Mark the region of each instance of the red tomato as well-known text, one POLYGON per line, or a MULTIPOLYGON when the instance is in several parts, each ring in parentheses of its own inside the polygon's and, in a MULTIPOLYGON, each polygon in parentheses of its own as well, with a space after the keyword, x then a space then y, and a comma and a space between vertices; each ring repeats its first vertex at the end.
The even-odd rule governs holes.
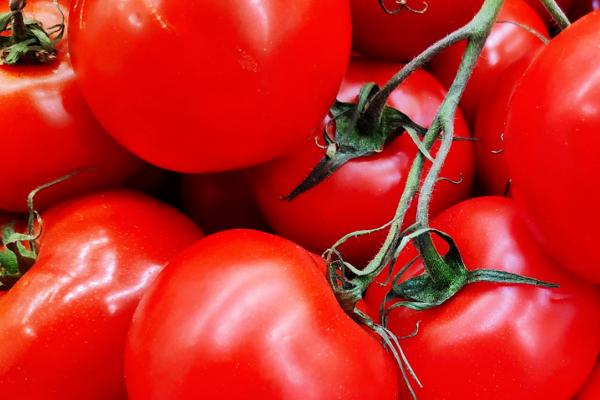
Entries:
POLYGON ((595 369, 582 389, 576 398, 578 400, 596 400, 600 399, 600 363, 595 369))
MULTIPOLYGON (((539 15, 547 19, 547 20, 551 20, 551 16, 549 14, 546 10, 541 0, 526 0, 529 5, 536 9, 539 15)), ((557 3, 566 14, 576 3, 584 1, 584 2, 589 0, 556 0, 557 3)))
POLYGON ((513 182, 513 194, 535 236, 549 253, 565 266, 596 283, 600 283, 600 254, 597 250, 597 228, 600 224, 600 139, 598 135, 600 128, 600 75, 597 67, 600 62, 600 49, 596 44, 600 42, 600 12, 594 12, 578 21, 555 38, 536 58, 517 87, 511 105, 506 130, 507 160, 513 182))
MULTIPOLYGON (((252 175, 252 183, 263 214, 276 232, 319 254, 345 234, 362 229, 376 228, 386 223, 392 218, 404 187, 409 169, 418 150, 407 134, 402 134, 382 152, 373 156, 351 161, 317 186, 290 202, 280 200, 303 180, 325 153, 315 145, 313 140, 308 141, 294 153, 258 168, 252 175)), ((427 72, 417 70, 390 96, 389 105, 405 113, 416 122, 427 127, 433 119, 446 93, 442 86, 427 72)), ((466 141, 456 141, 442 172, 442 176, 455 180, 464 179, 459 185, 443 181, 437 187, 431 205, 431 212, 435 214, 469 195, 473 178, 473 143, 466 141)), ((338 96, 339 101, 355 101, 361 86, 372 80, 382 85, 402 65, 377 63, 356 59, 351 64, 338 96)), ((342 248, 345 256, 356 262, 363 262, 372 257, 384 238, 383 232, 363 237, 342 248)), ((469 131, 459 112, 455 123, 456 136, 469 137, 469 131)), ((414 207, 410 212, 407 223, 414 221, 414 207)))
POLYGON ((480 187, 485 194, 496 195, 502 195, 506 192, 509 182, 509 174, 504 151, 504 135, 507 116, 509 109, 509 104, 517 84, 522 77, 530 63, 529 58, 524 58, 511 66, 500 76, 493 90, 494 95, 488 97, 487 101, 481 103, 478 109, 475 124, 474 136, 477 140, 475 144, 476 170, 480 187))
MULTIPOLYGON (((408 6, 417 10, 421 10, 427 5, 425 13, 415 13, 405 8, 395 15, 386 14, 376 0, 350 0, 352 12, 353 38, 353 46, 356 51, 367 56, 392 61, 407 62, 438 40, 469 22, 483 4, 483 0, 462 0, 458 2, 454 0, 408 0, 408 6)), ((388 9, 399 9, 398 2, 390 1, 383 1, 388 9)))
MULTIPOLYGON (((492 30, 461 101, 461 106, 471 126, 474 124, 478 107, 494 97, 493 89, 506 69, 511 65, 523 58, 530 60, 544 44, 538 37, 519 26, 507 22, 505 23, 497 23, 492 30)), ((498 21, 511 21, 529 27, 545 37, 550 37, 544 22, 535 11, 521 0, 507 0, 504 4, 498 17, 498 21)), ((431 68, 434 73, 447 88, 452 84, 466 47, 466 43, 460 43, 444 51, 432 61, 431 68)))
POLYGON ((201 237, 197 228, 179 212, 146 196, 132 192, 118 191, 91 195, 63 203, 43 213, 44 228, 36 263, 0 301, 0 391, 5 399, 49 400, 92 399, 125 399, 125 387, 122 364, 126 333, 133 313, 143 293, 171 256, 201 237))
MULTIPOLYGON (((89 110, 77 87, 65 40, 58 43, 58 60, 46 65, 0 65, 0 118, 2 125, 3 168, 0 177, 0 210, 25 211, 27 194, 37 187, 74 171, 81 170, 80 175, 44 191, 37 198, 37 207, 43 208, 64 198, 102 187, 122 183, 141 166, 141 162, 125 151, 102 129, 89 110)), ((60 16, 52 0, 28 2, 25 13, 27 17, 39 19, 47 26, 60 23, 60 16)), ((3 2, 0 12, 8 11, 7 2, 3 2)))
MULTIPOLYGON (((433 226, 449 234, 455 239, 468 269, 492 268, 519 274, 559 284, 560 288, 550 289, 531 286, 478 283, 468 286, 442 306, 422 312, 401 308, 393 310, 389 317, 389 328, 401 337, 413 331, 417 321, 421 321, 419 334, 401 342, 411 364, 425 387, 416 393, 421 400, 461 399, 512 400, 563 400, 571 398, 583 383, 593 367, 600 348, 600 297, 596 288, 568 273, 548 257, 538 246, 519 217, 513 200, 499 197, 484 197, 469 200, 448 209, 433 221, 433 226)), ((367 294, 367 304, 377 308, 386 289, 374 283, 367 294)), ((415 256, 415 248, 410 248, 400 257, 397 270, 415 256)), ((423 270, 418 261, 409 272, 407 278, 423 270)))
POLYGON ((188 175, 183 175, 180 182, 182 199, 186 212, 206 233, 210 233, 235 228, 250 228, 263 230, 268 229, 252 194, 252 189, 242 173, 236 171, 216 174, 188 175))
POLYGON ((135 314, 127 343, 125 359, 128 394, 131 400, 143 399, 180 400, 205 398, 286 399, 398 399, 397 375, 391 359, 378 341, 349 318, 340 308, 320 269, 310 253, 290 241, 257 231, 237 230, 219 233, 202 240, 172 261, 145 296, 135 314))
POLYGON ((112 135, 134 153, 156 165, 181 172, 211 172, 257 164, 280 155, 311 134, 318 126, 333 101, 348 62, 351 38, 351 25, 347 0, 304 0, 300 2, 283 2, 279 0, 205 1, 180 2, 136 0, 124 2, 120 0, 77 0, 73 4, 70 38, 75 70, 83 93, 97 117, 112 135))

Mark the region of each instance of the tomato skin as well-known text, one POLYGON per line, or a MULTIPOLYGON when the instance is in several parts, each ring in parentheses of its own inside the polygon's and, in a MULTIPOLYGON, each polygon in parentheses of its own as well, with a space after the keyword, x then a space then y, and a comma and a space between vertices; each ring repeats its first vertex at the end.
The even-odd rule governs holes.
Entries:
POLYGON ((180 400, 204 398, 301 399, 397 399, 397 378, 392 360, 378 341, 350 319, 340 308, 312 255, 293 243, 281 238, 257 231, 236 230, 218 233, 200 241, 171 262, 144 297, 135 314, 129 334, 125 358, 128 395, 131 400, 143 399, 180 400))
POLYGON ((600 364, 598 364, 590 376, 587 382, 579 393, 576 397, 576 400, 596 400, 600 398, 600 364))
MULTIPOLYGON (((303 180, 325 154, 310 140, 291 154, 256 169, 251 175, 251 181, 263 214, 275 232, 294 241, 319 254, 345 234, 358 230, 378 227, 389 221, 393 216, 404 187, 407 174, 418 149, 407 135, 404 134, 387 146, 384 151, 373 156, 351 161, 317 186, 290 202, 280 200, 303 180)), ((418 123, 428 127, 446 93, 442 86, 427 72, 420 70, 410 76, 391 96, 388 104, 405 113, 418 123)), ((473 144, 468 141, 456 141, 442 172, 442 176, 458 181, 462 174, 463 182, 457 185, 447 182, 439 182, 431 202, 431 212, 435 214, 468 196, 470 192, 473 178, 473 144)), ((354 59, 351 64, 338 95, 339 101, 354 102, 362 85, 372 80, 382 85, 402 65, 370 62, 362 59, 354 59)), ((358 263, 366 261, 372 257, 385 237, 383 233, 377 233, 354 240, 347 246, 341 248, 348 259, 358 263)), ((455 123, 456 136, 469 137, 469 131, 459 112, 455 123)), ((412 207, 407 218, 407 224, 414 222, 415 207, 412 207)))
POLYGON ((503 195, 509 187, 509 173, 504 150, 505 145, 503 139, 506 126, 506 121, 509 110, 509 105, 516 86, 530 63, 530 59, 524 58, 512 65, 500 76, 493 92, 493 96, 489 96, 488 100, 482 103, 478 109, 475 123, 474 136, 477 140, 474 145, 476 162, 476 170, 479 186, 485 195, 503 195))
POLYGON ((275 0, 260 1, 246 0, 234 2, 208 1, 179 3, 165 0, 153 1, 151 7, 146 0, 135 0, 124 3, 120 0, 78 0, 73 3, 70 38, 75 69, 81 89, 93 112, 112 135, 135 154, 160 167, 181 172, 215 172, 261 163, 282 154, 317 129, 332 102, 347 65, 350 53, 351 29, 348 0, 308 0, 292 3, 275 0), (111 54, 111 62, 107 62, 105 54, 111 54))
MULTIPOLYGON (((508 67, 522 59, 531 60, 538 50, 544 47, 544 43, 537 37, 523 28, 512 23, 497 23, 492 30, 461 100, 461 107, 470 125, 474 125, 478 107, 494 97, 493 87, 500 81, 500 77, 508 67)), ((507 0, 502 8, 498 17, 498 21, 512 21, 528 27, 546 37, 550 36, 543 20, 535 11, 521 0, 507 0)), ((446 87, 450 87, 453 81, 467 45, 463 42, 455 45, 444 51, 432 61, 431 68, 434 74, 446 87)))
POLYGON ((43 213, 44 231, 40 241, 39 257, 34 265, 0 301, 0 390, 6 398, 36 400, 125 399, 125 388, 122 364, 126 333, 134 311, 143 293, 170 257, 200 237, 200 233, 193 223, 172 208, 144 195, 126 191, 115 191, 90 195, 63 203, 43 213))
POLYGON ((597 251, 597 236, 596 227, 600 225, 600 186, 600 144, 597 133, 600 128, 600 107, 597 107, 600 96, 600 79, 596 67, 600 59, 600 51, 595 45, 600 39, 600 12, 595 12, 581 19, 560 34, 538 55, 517 87, 511 104, 506 129, 506 155, 513 184, 512 188, 515 199, 534 235, 549 254, 566 267, 594 282, 600 283, 600 255, 597 251), (579 212, 585 212, 585 217, 577 218, 579 212))
MULTIPOLYGON (((438 40, 469 22, 483 4, 483 0, 461 0, 460 4, 452 0, 427 0, 428 10, 422 14, 416 14, 405 9, 396 15, 389 15, 385 13, 377 1, 365 0, 350 0, 352 14, 353 36, 353 48, 360 53, 368 57, 397 62, 407 62, 438 40)), ((407 4, 416 9, 421 9, 423 2, 419 0, 409 0, 407 4)), ((388 8, 398 7, 391 1, 385 1, 388 8)))
MULTIPOLYGON (((119 146, 101 127, 90 112, 77 87, 65 40, 58 44, 58 59, 47 65, 0 65, 0 117, 2 121, 3 171, 0 175, 0 209, 15 211, 26 211, 26 198, 28 193, 37 187, 74 171, 81 170, 80 175, 62 184, 46 190, 37 197, 36 207, 42 209, 63 199, 102 187, 121 184, 141 167, 142 163, 119 146)), ((47 27, 61 21, 52 0, 38 1, 27 2, 26 16, 41 20, 47 27)), ((9 9, 3 1, 0 11, 4 12, 9 9)))
POLYGON ((268 228, 258 208, 248 181, 241 171, 233 171, 216 174, 206 174, 182 175, 180 182, 180 188, 182 199, 186 212, 207 234, 235 228, 248 228, 262 230, 267 230, 268 228))
MULTIPOLYGON (((425 388, 417 392, 418 398, 424 400, 468 399, 563 400, 571 398, 582 384, 593 367, 600 348, 600 296, 596 288, 566 271, 546 255, 531 236, 519 216, 513 200, 499 197, 482 197, 468 200, 452 207, 433 220, 432 226, 450 234, 457 243, 467 268, 499 269, 560 284, 560 288, 550 289, 527 286, 479 283, 466 287, 452 299, 438 308, 420 312, 404 309, 392 310, 388 327, 398 335, 404 336, 412 332, 418 320, 422 322, 417 336, 402 342, 405 353, 425 388)), ((368 304, 375 310, 387 290, 375 284, 371 286, 366 298, 368 304)), ((400 257, 397 270, 415 256, 415 249, 411 247, 400 257)), ((407 278, 423 270, 420 261, 407 273, 407 278)))

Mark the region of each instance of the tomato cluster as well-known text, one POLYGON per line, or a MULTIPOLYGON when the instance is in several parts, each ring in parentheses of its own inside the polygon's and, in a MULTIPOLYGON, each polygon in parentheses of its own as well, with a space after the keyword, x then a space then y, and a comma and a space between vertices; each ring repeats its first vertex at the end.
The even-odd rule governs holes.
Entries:
POLYGON ((0 394, 6 399, 259 399, 588 400, 600 398, 600 258, 595 250, 600 222, 600 74, 600 2, 558 1, 546 10, 540 0, 297 0, 190 1, 158 0, 11 0, 0 8, 0 137, 5 146, 0 196, 0 394))

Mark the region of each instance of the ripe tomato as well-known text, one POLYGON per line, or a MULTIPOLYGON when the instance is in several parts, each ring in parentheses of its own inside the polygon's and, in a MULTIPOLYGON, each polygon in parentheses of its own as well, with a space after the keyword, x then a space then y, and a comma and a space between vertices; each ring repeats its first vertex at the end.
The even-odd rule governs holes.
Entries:
POLYGON ((511 105, 506 130, 507 161, 513 182, 513 194, 535 236, 549 253, 565 266, 596 283, 600 283, 600 255, 598 248, 596 227, 600 225, 600 141, 597 133, 600 129, 600 77, 597 66, 600 62, 600 49, 596 44, 600 42, 600 12, 595 12, 581 19, 557 36, 536 58, 517 87, 511 105))
POLYGON ((180 2, 136 0, 124 2, 120 0, 76 0, 72 6, 70 39, 75 69, 82 92, 99 120, 116 139, 136 154, 156 165, 181 172, 212 172, 256 164, 279 156, 317 129, 332 102, 348 62, 351 38, 351 25, 347 0, 308 0, 284 3, 279 0, 205 1, 180 2))
MULTIPOLYGON (((319 254, 344 235, 353 231, 378 227, 389 221, 393 216, 405 184, 407 175, 418 149, 407 134, 402 134, 378 154, 350 161, 331 176, 312 189, 290 202, 281 199, 301 182, 324 155, 312 139, 289 155, 258 168, 251 176, 253 187, 264 216, 276 232, 319 254)), ((390 96, 389 105, 403 112, 423 126, 428 126, 433 119, 446 93, 442 86, 426 71, 416 71, 390 96)), ((473 147, 470 141, 456 141, 442 172, 443 177, 455 180, 463 179, 459 185, 441 181, 436 189, 431 206, 431 212, 435 214, 469 195, 473 178, 473 147)), ((402 65, 370 62, 362 59, 355 59, 351 64, 338 96, 339 101, 354 102, 362 85, 370 81, 382 84, 402 65)), ((363 262, 371 258, 384 238, 383 232, 363 237, 342 248, 345 256, 355 262, 363 262)), ((469 137, 469 131, 459 112, 455 123, 456 136, 469 137)), ((411 208, 407 223, 413 223, 415 209, 411 208)))
POLYGON ((236 228, 248 228, 266 230, 267 226, 258 208, 250 186, 242 173, 235 171, 215 174, 182 175, 180 183, 182 201, 187 214, 201 227, 204 232, 209 233, 236 228))
MULTIPOLYGON (((494 98, 493 88, 499 81, 502 74, 511 65, 523 58, 530 60, 537 51, 544 46, 543 41, 523 28, 512 23, 505 22, 496 24, 492 30, 461 101, 461 106, 470 125, 474 126, 477 111, 479 106, 494 98)), ((507 0, 502 8, 498 17, 498 21, 511 21, 529 27, 545 37, 550 37, 544 22, 536 12, 521 0, 507 0)), ((452 84, 466 47, 466 43, 458 43, 443 52, 432 61, 431 68, 434 74, 447 88, 452 84)))
MULTIPOLYGON (((562 400, 571 398, 583 383, 594 365, 600 348, 600 297, 596 288, 565 271, 540 249, 522 221, 512 200, 499 197, 483 197, 469 200, 454 206, 438 216, 431 225, 453 236, 468 269, 491 268, 519 274, 559 284, 560 288, 550 289, 531 286, 479 283, 468 286, 442 306, 419 312, 400 307, 390 312, 388 327, 396 334, 403 336, 413 331, 417 321, 421 321, 420 330, 416 336, 402 342, 405 353, 425 388, 417 393, 419 399, 562 400)), ((374 283, 367 294, 367 304, 378 307, 386 289, 374 283)), ((413 247, 400 257, 397 270, 416 255, 413 247)), ((407 278, 422 271, 422 264, 418 261, 407 274, 407 278)))
MULTIPOLYGON (((0 65, 0 119, 2 123, 3 168, 0 177, 0 210, 25 211, 27 193, 39 186, 77 170, 83 171, 78 176, 44 191, 37 198, 37 207, 43 208, 64 198, 102 187, 122 183, 142 166, 141 162, 121 148, 100 126, 89 110, 78 89, 70 62, 66 40, 58 43, 58 56, 55 61, 45 65, 0 65)), ((40 20, 47 26, 60 23, 60 15, 52 0, 29 1, 24 11, 27 17, 40 20)), ((1 12, 9 11, 4 1, 0 7, 1 12)))
POLYGON ((143 293, 170 257, 200 237, 200 233, 193 223, 172 208, 143 195, 125 191, 118 191, 91 195, 60 204, 43 214, 44 230, 40 240, 39 255, 34 265, 0 301, 0 391, 6 399, 48 400, 115 399, 126 398, 122 364, 126 333, 133 313, 143 293))
POLYGON ((135 314, 129 334, 125 357, 127 387, 130 400, 144 399, 181 400, 204 398, 291 399, 398 399, 397 375, 391 359, 378 341, 354 322, 341 310, 313 256, 292 242, 258 231, 237 230, 218 233, 200 241, 171 262, 144 297, 135 314))
POLYGON ((594 370, 586 383, 576 398, 578 400, 596 400, 600 398, 600 363, 594 370))
POLYGON ((479 106, 475 123, 474 136, 477 140, 474 144, 476 163, 476 171, 479 185, 485 194, 496 195, 503 195, 507 190, 510 178, 504 150, 504 134, 509 105, 517 83, 522 77, 530 63, 530 58, 524 58, 512 65, 499 77, 498 81, 492 90, 493 95, 479 106))
MULTIPOLYGON (((405 8, 395 15, 386 14, 377 1, 369 0, 350 0, 352 14, 353 36, 353 46, 355 50, 364 55, 390 61, 407 62, 438 40, 469 22, 483 4, 483 0, 462 0, 458 2, 454 0, 408 0, 407 5, 413 9, 420 10, 427 6, 426 12, 416 13, 405 8)), ((396 9, 400 7, 397 1, 387 0, 384 2, 387 8, 396 9)))

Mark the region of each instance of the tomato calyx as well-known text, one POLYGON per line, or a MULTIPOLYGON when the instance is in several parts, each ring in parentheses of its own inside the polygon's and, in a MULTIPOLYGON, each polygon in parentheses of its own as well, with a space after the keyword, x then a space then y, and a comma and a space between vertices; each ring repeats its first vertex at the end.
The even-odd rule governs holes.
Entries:
MULTIPOLYGON (((433 228, 428 228, 416 231, 412 234, 422 256, 425 272, 419 276, 400 282, 402 278, 402 272, 395 276, 390 291, 387 295, 382 306, 384 305, 383 320, 392 309, 399 307, 405 307, 415 310, 424 310, 439 306, 449 300, 465 287, 473 283, 484 282, 496 283, 505 285, 510 284, 528 285, 546 288, 558 288, 557 284, 551 283, 528 277, 499 270, 487 269, 467 269, 455 241, 448 234, 433 228), (437 251, 430 240, 423 240, 423 235, 433 233, 442 239, 448 246, 448 251, 442 256, 437 251), (395 301, 391 306, 385 307, 390 301, 395 301)), ((403 269, 408 269, 409 265, 403 269)))
POLYGON ((429 8, 429 3, 425 1, 422 1, 421 8, 415 8, 409 5, 407 0, 395 0, 396 9, 392 9, 388 8, 385 4, 385 0, 378 0, 381 7, 387 14, 394 15, 399 13, 406 9, 411 12, 418 14, 424 14, 429 8))
POLYGON ((418 137, 426 133, 427 129, 414 122, 405 114, 391 107, 385 106, 382 111, 375 116, 369 111, 369 102, 379 91, 379 87, 374 83, 367 83, 361 88, 357 104, 347 103, 336 101, 330 110, 331 119, 323 131, 325 155, 311 172, 284 200, 290 201, 319 184, 348 162, 356 158, 365 157, 381 152, 387 144, 406 131, 418 146, 421 142, 418 137), (335 127, 335 133, 332 138, 328 131, 329 127, 335 127))
POLYGON ((65 31, 64 15, 60 7, 56 1, 55 2, 57 8, 62 17, 61 23, 52 26, 45 30, 41 22, 23 17, 23 10, 26 5, 26 0, 10 0, 10 11, 0 14, 0 64, 5 64, 12 65, 20 63, 35 63, 42 64, 50 62, 56 58, 56 44, 63 38, 65 31))

